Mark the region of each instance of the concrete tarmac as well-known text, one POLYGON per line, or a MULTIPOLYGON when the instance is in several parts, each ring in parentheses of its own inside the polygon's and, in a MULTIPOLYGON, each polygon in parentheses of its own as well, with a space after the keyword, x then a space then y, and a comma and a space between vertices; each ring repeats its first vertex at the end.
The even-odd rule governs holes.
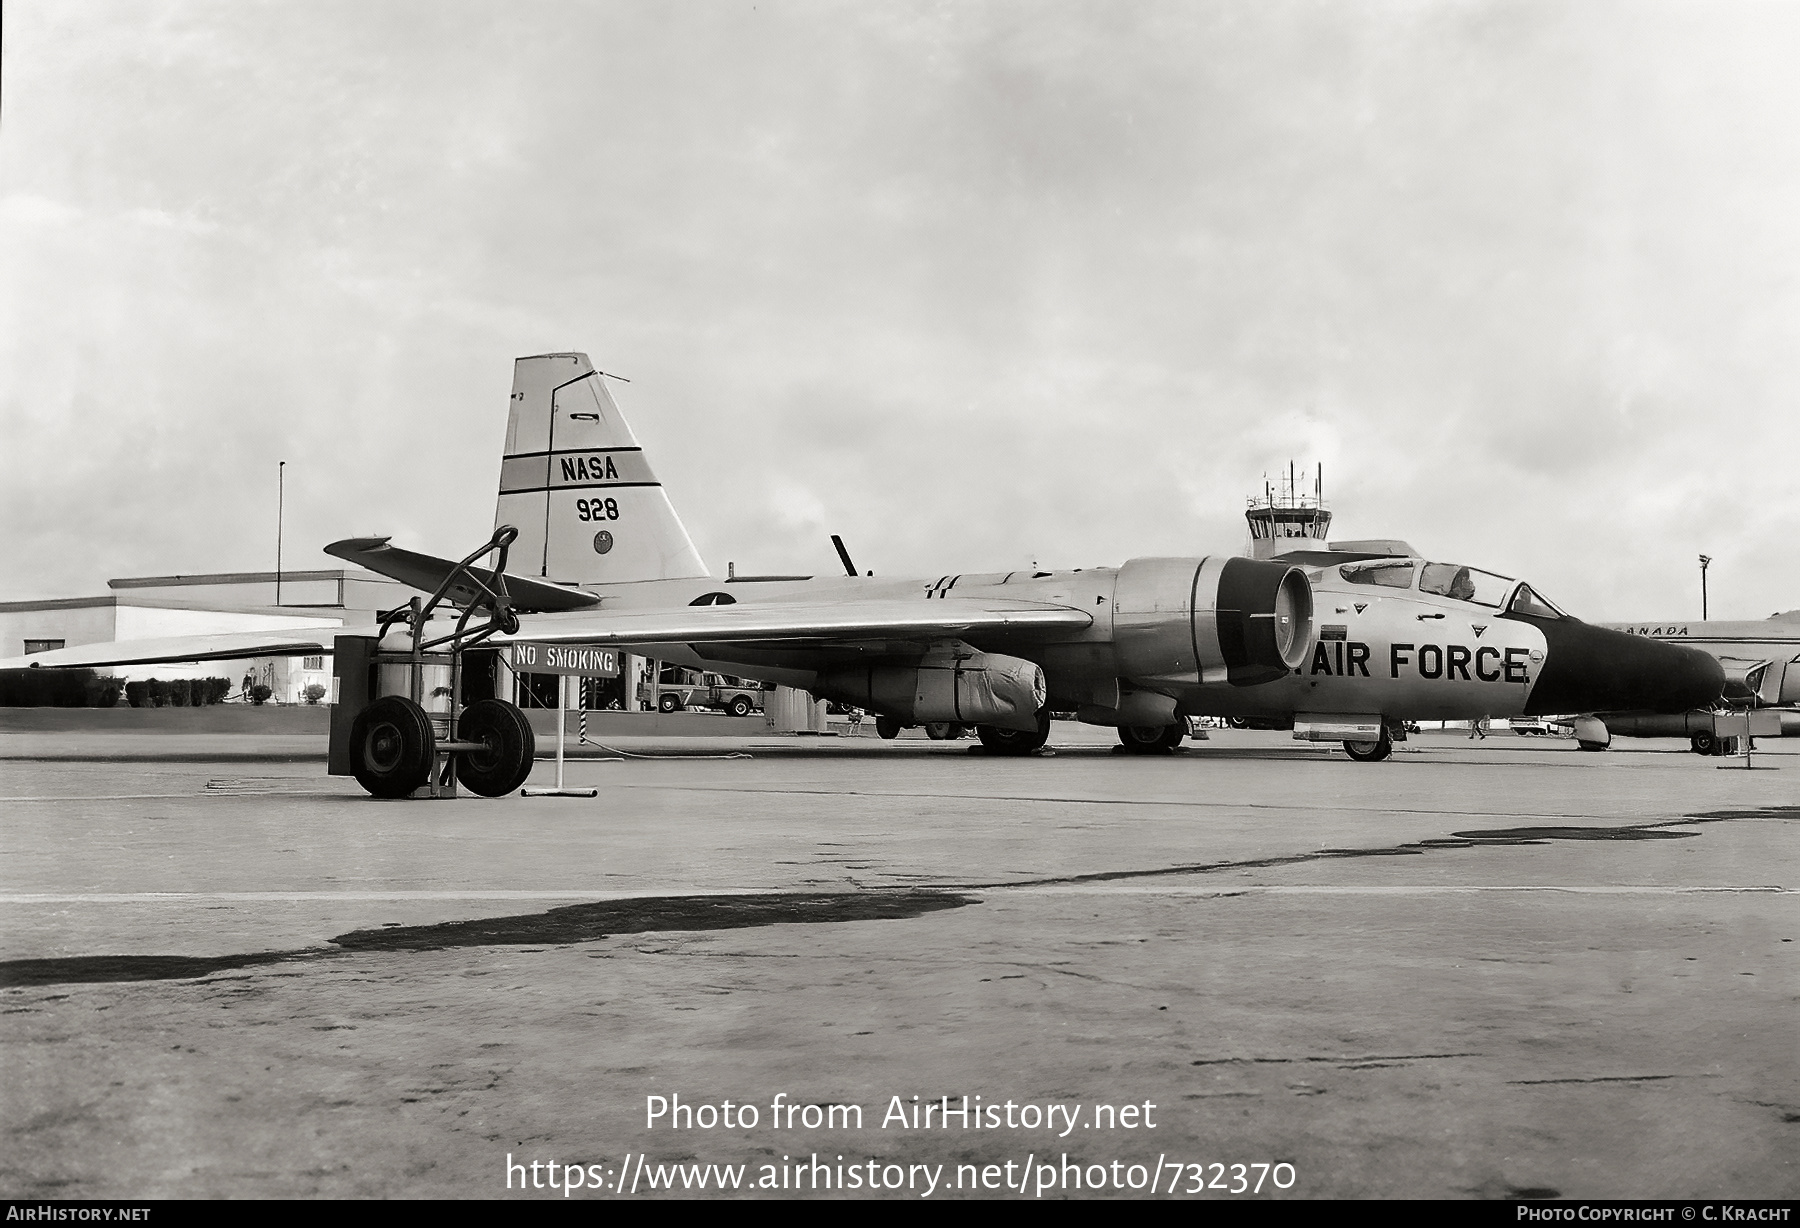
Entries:
POLYGON ((1554 739, 1425 734, 1379 765, 1268 733, 1221 731, 1170 756, 1114 754, 1109 731, 1057 724, 1050 755, 1003 760, 920 739, 758 737, 632 741, 629 758, 572 762, 569 783, 599 787, 599 797, 379 803, 334 777, 291 734, 182 740, 116 733, 88 757, 0 734, 0 1102, 7 1132, 0 1195, 29 1198, 495 1196, 584 1198, 773 1193, 897 1197, 1147 1197, 1271 1197, 1793 1198, 1800 1193, 1799 753, 1761 742, 1752 769, 1653 740, 1590 755, 1554 739))

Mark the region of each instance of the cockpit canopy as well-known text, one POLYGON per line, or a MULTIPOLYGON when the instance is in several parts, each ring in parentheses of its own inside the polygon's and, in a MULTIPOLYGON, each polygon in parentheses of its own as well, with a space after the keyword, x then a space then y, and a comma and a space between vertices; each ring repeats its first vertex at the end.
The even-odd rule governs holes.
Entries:
POLYGON ((1406 559, 1382 559, 1345 564, 1338 568, 1339 576, 1348 583, 1407 590, 1416 587, 1419 592, 1538 618, 1561 619, 1568 616, 1535 592, 1528 584, 1466 565, 1406 559))

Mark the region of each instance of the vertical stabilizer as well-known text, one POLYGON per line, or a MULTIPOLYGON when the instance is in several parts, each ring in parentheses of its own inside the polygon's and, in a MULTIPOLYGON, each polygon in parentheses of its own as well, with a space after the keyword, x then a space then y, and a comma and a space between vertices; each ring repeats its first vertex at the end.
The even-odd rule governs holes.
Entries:
POLYGON ((709 573, 604 382, 584 353, 566 353, 517 358, 495 525, 510 524, 520 531, 508 559, 508 571, 564 582, 603 583, 702 577, 709 573))

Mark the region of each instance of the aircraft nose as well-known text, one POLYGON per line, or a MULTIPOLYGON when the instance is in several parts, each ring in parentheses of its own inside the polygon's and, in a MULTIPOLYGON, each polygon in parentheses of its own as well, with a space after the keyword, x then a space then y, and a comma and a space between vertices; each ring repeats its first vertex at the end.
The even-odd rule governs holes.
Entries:
POLYGON ((1593 626, 1574 620, 1532 620, 1547 638, 1546 656, 1528 700, 1527 713, 1537 715, 1640 711, 1674 713, 1712 706, 1720 700, 1725 684, 1724 670, 1715 658, 1701 650, 1593 626))

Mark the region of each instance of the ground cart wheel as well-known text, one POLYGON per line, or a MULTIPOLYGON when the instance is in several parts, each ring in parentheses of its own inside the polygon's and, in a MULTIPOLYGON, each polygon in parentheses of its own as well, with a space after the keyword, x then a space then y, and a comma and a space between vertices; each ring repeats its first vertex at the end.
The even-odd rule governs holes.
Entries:
POLYGON ((469 705, 457 722, 458 741, 483 742, 485 750, 460 752, 457 756, 458 780, 472 792, 483 796, 501 797, 522 786, 532 769, 535 752, 535 735, 524 713, 514 705, 498 699, 485 699, 469 705))
POLYGON ((949 740, 954 736, 953 731, 955 727, 951 722, 926 722, 924 727, 927 737, 932 740, 949 740))
POLYGON ((384 696, 373 701, 357 715, 351 727, 350 752, 352 770, 359 783, 372 795, 384 798, 403 798, 429 782, 435 759, 436 739, 430 719, 420 706, 401 696, 384 696))
POLYGON ((1691 735, 1690 742, 1691 748, 1694 753, 1707 756, 1716 754, 1718 746, 1718 739, 1710 730, 1698 730, 1691 735))
POLYGON ((1346 751, 1353 760, 1364 762, 1380 761, 1388 758, 1392 751, 1392 740, 1384 728, 1378 741, 1345 741, 1343 744, 1346 751))

